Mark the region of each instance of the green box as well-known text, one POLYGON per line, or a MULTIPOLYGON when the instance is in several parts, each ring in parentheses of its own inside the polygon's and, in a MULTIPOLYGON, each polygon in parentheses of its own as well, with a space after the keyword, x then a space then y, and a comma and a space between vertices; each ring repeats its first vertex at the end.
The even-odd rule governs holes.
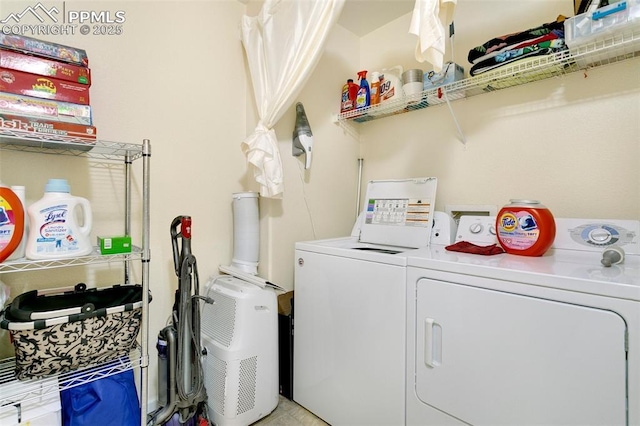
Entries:
POLYGON ((104 237, 98 236, 98 246, 99 250, 102 255, 113 254, 129 253, 132 251, 131 238, 132 237, 124 235, 126 236, 118 236, 104 237))

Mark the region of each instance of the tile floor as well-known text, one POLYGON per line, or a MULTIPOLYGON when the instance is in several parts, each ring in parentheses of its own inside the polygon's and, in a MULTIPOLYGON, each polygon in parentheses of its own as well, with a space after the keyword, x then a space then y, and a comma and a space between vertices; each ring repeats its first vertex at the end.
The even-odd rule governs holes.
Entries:
POLYGON ((279 403, 275 410, 269 415, 255 423, 251 426, 327 426, 329 425, 296 403, 281 396, 279 396, 279 403))

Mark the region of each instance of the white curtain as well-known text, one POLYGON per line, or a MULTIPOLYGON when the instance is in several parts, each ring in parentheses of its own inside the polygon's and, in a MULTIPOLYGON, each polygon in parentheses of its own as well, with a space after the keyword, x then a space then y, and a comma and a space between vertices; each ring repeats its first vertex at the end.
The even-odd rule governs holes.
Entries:
POLYGON ((254 177, 261 187, 260 192, 262 197, 280 198, 284 190, 282 165, 278 149, 276 136, 273 127, 293 102, 307 80, 321 56, 328 33, 339 16, 345 0, 266 0, 258 16, 252 17, 244 16, 242 23, 242 41, 246 52, 253 85, 255 98, 260 120, 254 131, 242 144, 242 149, 254 169, 254 177))

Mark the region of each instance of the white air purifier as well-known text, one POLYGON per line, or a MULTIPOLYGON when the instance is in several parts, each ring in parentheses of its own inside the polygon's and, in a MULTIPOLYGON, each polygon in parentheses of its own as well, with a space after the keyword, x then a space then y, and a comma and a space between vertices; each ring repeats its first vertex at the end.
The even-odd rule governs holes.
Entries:
POLYGON ((218 426, 246 426, 266 416, 276 408, 279 398, 277 298, 273 288, 267 287, 263 288, 231 276, 221 275, 210 279, 205 290, 205 295, 213 299, 214 304, 204 304, 201 317, 202 344, 206 351, 203 361, 204 382, 208 397, 207 403, 211 421, 218 426))

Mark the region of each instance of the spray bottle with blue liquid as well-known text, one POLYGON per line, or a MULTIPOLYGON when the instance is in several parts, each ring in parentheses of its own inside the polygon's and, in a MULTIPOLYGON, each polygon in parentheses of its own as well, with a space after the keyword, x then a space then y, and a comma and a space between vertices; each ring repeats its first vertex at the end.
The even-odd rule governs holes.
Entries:
POLYGON ((368 82, 366 79, 367 70, 362 71, 358 72, 358 77, 360 81, 360 86, 356 98, 356 109, 366 108, 370 106, 370 87, 368 82))

